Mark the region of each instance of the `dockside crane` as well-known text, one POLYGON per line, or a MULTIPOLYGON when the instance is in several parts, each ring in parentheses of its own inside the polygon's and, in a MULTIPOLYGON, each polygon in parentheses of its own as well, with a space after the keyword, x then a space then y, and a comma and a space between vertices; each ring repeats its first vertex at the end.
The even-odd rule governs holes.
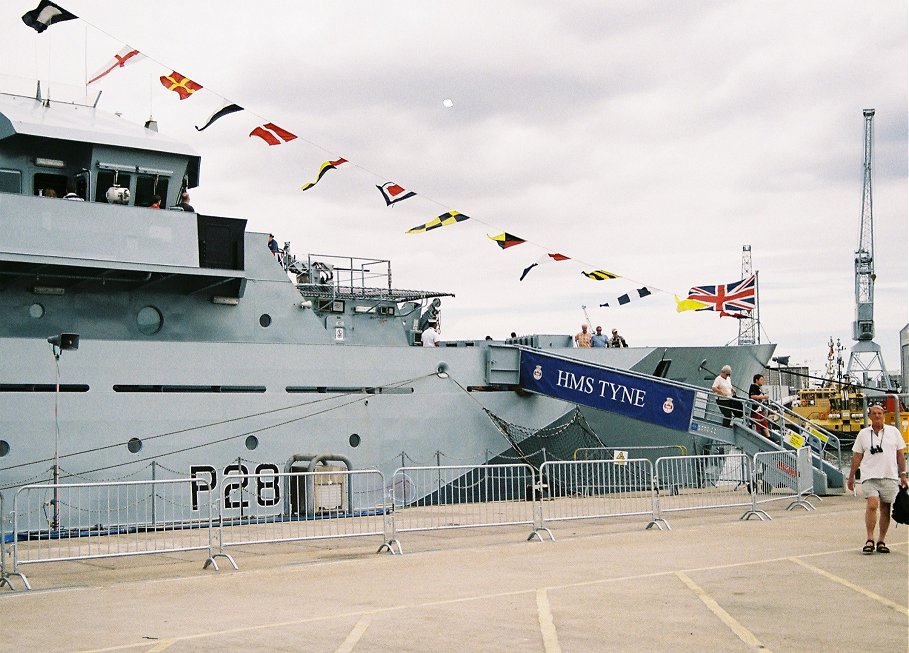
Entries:
POLYGON ((851 350, 847 373, 863 385, 879 387, 883 390, 893 390, 892 386, 882 358, 880 346, 874 341, 874 284, 876 277, 874 270, 873 235, 872 170, 873 144, 873 119, 876 111, 872 108, 863 110, 865 127, 864 132, 864 153, 862 209, 858 247, 855 253, 855 320, 853 324, 853 339, 856 343, 851 350))

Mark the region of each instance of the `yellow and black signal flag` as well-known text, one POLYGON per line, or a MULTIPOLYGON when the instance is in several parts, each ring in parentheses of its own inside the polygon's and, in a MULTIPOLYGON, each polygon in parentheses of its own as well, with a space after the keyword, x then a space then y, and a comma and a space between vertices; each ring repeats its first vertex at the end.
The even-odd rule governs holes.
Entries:
POLYGON ((329 170, 335 169, 348 162, 347 160, 342 157, 332 161, 327 161, 321 164, 320 168, 315 181, 304 184, 301 188, 302 191, 306 191, 316 185, 329 170))
POLYGON ((589 272, 585 271, 580 272, 585 276, 591 279, 599 281, 619 278, 621 276, 601 269, 599 270, 594 270, 589 272))
POLYGON ((494 241, 503 249, 522 244, 526 242, 525 240, 506 232, 494 236, 487 234, 487 237, 494 241))
POLYGON ((470 217, 455 211, 448 211, 429 221, 422 225, 415 226, 406 232, 408 234, 422 233, 431 230, 465 221, 470 217))

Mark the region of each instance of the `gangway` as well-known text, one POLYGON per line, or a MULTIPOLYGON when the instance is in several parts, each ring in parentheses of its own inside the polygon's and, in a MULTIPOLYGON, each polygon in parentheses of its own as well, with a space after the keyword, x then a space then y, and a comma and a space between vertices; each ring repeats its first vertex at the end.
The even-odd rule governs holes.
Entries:
POLYGON ((630 419, 647 422, 664 429, 675 430, 738 449, 750 457, 759 452, 788 450, 811 447, 815 494, 843 493, 845 480, 841 468, 844 463, 838 438, 806 419, 776 404, 765 405, 743 398, 741 416, 733 419, 730 426, 724 426, 724 420, 716 401, 716 395, 706 388, 641 373, 580 360, 571 357, 521 345, 495 345, 488 348, 486 378, 488 383, 516 386, 527 392, 548 396, 577 405, 618 414, 630 419), (752 410, 760 406, 768 414, 772 429, 771 440, 758 433, 749 417, 752 410))

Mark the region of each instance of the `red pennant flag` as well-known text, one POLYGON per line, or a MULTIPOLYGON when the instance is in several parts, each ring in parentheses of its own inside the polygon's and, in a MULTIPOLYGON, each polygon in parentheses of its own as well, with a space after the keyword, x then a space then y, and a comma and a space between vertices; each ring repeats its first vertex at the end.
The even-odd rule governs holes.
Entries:
POLYGON ((113 59, 97 72, 91 79, 85 83, 89 85, 99 80, 117 68, 123 68, 128 65, 139 61, 145 58, 144 54, 128 45, 115 54, 113 59))
POLYGON ((264 140, 270 146, 285 143, 297 138, 297 136, 288 131, 283 129, 272 123, 268 123, 264 125, 256 128, 250 132, 249 137, 256 136, 264 140))
POLYGON ((170 75, 162 76, 159 78, 163 86, 168 90, 174 91, 180 96, 180 100, 184 100, 188 98, 195 92, 203 88, 201 85, 174 71, 170 75))
POLYGON ((380 186, 376 186, 382 195, 385 201, 387 206, 391 206, 398 202, 412 197, 416 195, 416 193, 412 191, 408 191, 394 182, 389 181, 380 186))

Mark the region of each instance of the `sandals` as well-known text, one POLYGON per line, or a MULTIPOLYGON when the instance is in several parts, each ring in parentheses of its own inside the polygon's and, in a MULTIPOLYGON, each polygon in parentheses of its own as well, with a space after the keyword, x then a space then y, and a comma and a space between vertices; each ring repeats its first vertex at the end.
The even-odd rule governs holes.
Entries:
POLYGON ((866 542, 862 549, 863 554, 868 555, 872 554, 875 550, 875 545, 874 541, 869 539, 866 542))
POLYGON ((878 553, 890 553, 890 550, 883 541, 878 541, 876 547, 877 554, 878 553))

